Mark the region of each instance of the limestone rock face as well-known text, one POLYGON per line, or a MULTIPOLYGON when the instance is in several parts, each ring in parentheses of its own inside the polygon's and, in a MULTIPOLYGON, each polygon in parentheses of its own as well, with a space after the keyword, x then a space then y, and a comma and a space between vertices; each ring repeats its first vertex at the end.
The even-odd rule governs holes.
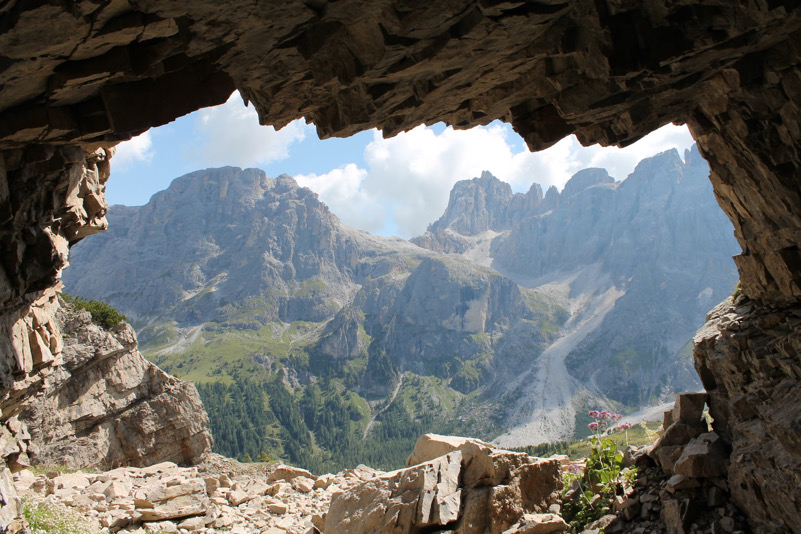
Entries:
POLYGON ((584 317, 597 313, 596 327, 589 329, 582 339, 572 338, 566 361, 570 374, 583 383, 594 382, 611 398, 632 405, 646 402, 667 388, 679 392, 699 387, 697 377, 690 363, 688 345, 710 306, 732 293, 738 275, 730 258, 740 250, 726 218, 719 210, 708 177, 709 169, 695 146, 681 157, 675 149, 643 160, 632 174, 617 183, 604 169, 585 169, 575 174, 560 193, 553 188, 544 198, 537 183, 526 193, 512 194, 510 187, 488 173, 456 184, 444 215, 412 242, 433 250, 454 252, 491 266, 525 287, 567 286, 565 307, 579 311, 563 329, 566 333, 584 317), (608 290, 613 303, 597 297, 608 290))
POLYGON ((210 448, 212 440, 207 428, 208 420, 194 386, 168 375, 143 358, 138 350, 135 333, 127 323, 121 323, 110 332, 92 322, 90 313, 63 303, 56 315, 59 331, 64 335, 64 346, 60 353, 61 362, 41 383, 37 394, 24 400, 19 407, 21 420, 30 424, 33 442, 38 448, 37 463, 48 465, 66 465, 74 467, 112 468, 121 465, 144 466, 164 461, 172 461, 184 464, 194 463, 210 448))
POLYGON ((474 438, 451 436, 446 436, 434 434, 425 434, 418 439, 411 454, 407 460, 406 465, 412 466, 432 460, 454 451, 458 450, 462 450, 469 445, 474 446, 488 450, 495 448, 491 445, 474 438))
MULTIPOLYGON (((524 454, 498 450, 478 441, 437 436, 435 440, 443 444, 448 443, 458 447, 439 457, 406 468, 381 475, 332 498, 324 529, 325 534, 342 534, 354 532, 395 533, 410 533, 428 529, 433 531, 446 530, 457 533, 500 534, 521 521, 512 532, 526 532, 524 514, 545 511, 555 498, 560 485, 559 461, 532 458, 524 454)), ((432 439, 426 439, 414 451, 421 454, 431 443, 432 439)), ((554 533, 561 529, 541 530, 554 533)))
POLYGON ((795 532, 801 528, 801 499, 796 488, 798 474, 801 470, 801 430, 798 423, 798 415, 801 411, 801 389, 797 378, 801 372, 801 309, 794 307, 776 311, 763 310, 743 296, 736 301, 726 300, 710 313, 708 322, 697 334, 694 355, 695 364, 709 397, 710 414, 714 417, 714 429, 731 449, 728 479, 732 496, 737 504, 747 512, 759 530, 764 532, 781 531, 781 525, 790 526, 795 532))

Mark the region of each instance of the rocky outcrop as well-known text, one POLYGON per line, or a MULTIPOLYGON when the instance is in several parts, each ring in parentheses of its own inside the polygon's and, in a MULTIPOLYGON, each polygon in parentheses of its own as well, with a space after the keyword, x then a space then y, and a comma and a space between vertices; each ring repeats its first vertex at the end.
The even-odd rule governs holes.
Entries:
MULTIPOLYGON (((719 435, 709 430, 707 419, 703 414, 708 397, 706 393, 683 393, 678 395, 673 408, 664 413, 664 423, 661 435, 654 444, 638 448, 630 446, 626 461, 636 464, 637 470, 631 485, 625 484, 614 498, 610 513, 587 526, 583 534, 596 533, 598 528, 607 533, 646 534, 691 534, 746 533, 750 531, 743 511, 734 504, 726 481, 726 470, 729 460, 728 451, 719 435)), ((754 528, 753 532, 770 532, 754 528)))
POLYGON ((21 472, 30 466, 30 454, 34 452, 36 448, 31 448, 30 437, 26 425, 15 416, 6 420, 4 424, 0 425, 0 530, 14 532, 22 529, 25 524, 23 518, 23 507, 11 475, 21 472))
POLYGON ((0 233, 0 253, 3 268, 0 272, 0 305, 4 311, 0 326, 6 335, 0 338, 1 347, 6 354, 15 355, 19 363, 15 369, 4 369, 10 362, 2 361, 4 386, 8 387, 10 383, 6 372, 30 373, 32 369, 23 366, 32 358, 23 341, 12 341, 16 336, 8 333, 18 321, 24 320, 29 311, 26 307, 41 297, 45 291, 54 286, 61 270, 67 265, 69 245, 106 228, 105 184, 110 172, 109 159, 113 151, 103 149, 85 150, 80 147, 58 147, 36 146, 30 148, 3 151, 0 160, 0 217, 3 223, 0 233))
POLYGON ((801 532, 801 497, 797 493, 798 476, 801 471, 801 428, 798 417, 801 412, 801 391, 798 380, 801 375, 801 309, 795 307, 778 310, 765 310, 741 295, 735 300, 728 299, 710 313, 706 324, 697 334, 694 355, 695 365, 709 396, 710 413, 714 418, 714 428, 731 454, 727 471, 728 485, 735 503, 748 513, 758 532, 801 532))
POLYGON ((18 408, 20 420, 29 424, 33 442, 37 447, 36 463, 47 465, 66 465, 74 468, 87 467, 107 469, 123 465, 144 466, 164 461, 173 461, 184 464, 196 463, 212 442, 207 426, 208 420, 194 386, 168 375, 143 358, 137 349, 136 335, 129 324, 122 322, 109 332, 93 322, 90 313, 63 302, 56 312, 57 331, 63 335, 64 343, 58 354, 60 361, 37 387, 37 393, 21 401, 18 408))
POLYGON ((476 440, 428 436, 420 439, 409 461, 427 458, 434 448, 444 448, 445 443, 453 447, 450 452, 400 470, 381 475, 332 498, 323 530, 326 534, 345 534, 354 532, 397 533, 432 532, 518 534, 534 531, 528 524, 551 525, 542 527, 544 532, 556 532, 566 528, 566 524, 553 517, 533 516, 546 511, 556 502, 561 483, 559 461, 536 459, 525 454, 498 450, 476 440))

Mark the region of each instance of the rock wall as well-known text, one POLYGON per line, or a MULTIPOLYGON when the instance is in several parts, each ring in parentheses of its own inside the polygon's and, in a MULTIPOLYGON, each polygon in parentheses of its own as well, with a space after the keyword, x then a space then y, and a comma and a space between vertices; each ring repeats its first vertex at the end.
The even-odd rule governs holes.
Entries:
POLYGON ((728 486, 734 501, 749 514, 756 532, 801 532, 801 496, 798 489, 801 470, 801 364, 798 359, 801 348, 801 308, 797 306, 776 311, 766 310, 741 295, 736 301, 726 301, 712 311, 705 326, 697 333, 694 360, 703 384, 709 394, 709 409, 714 418, 714 428, 731 448, 731 463, 728 469, 728 486))
POLYGON ((25 523, 22 519, 22 503, 17 494, 16 488, 11 475, 17 473, 30 466, 29 452, 33 452, 30 446, 30 436, 25 425, 15 416, 6 420, 0 427, 0 532, 15 532, 22 529, 25 523))
MULTIPOLYGON (((732 220, 744 254, 737 257, 745 295, 754 300, 754 312, 793 329, 786 332, 736 331, 735 322, 720 326, 722 339, 738 339, 732 358, 746 366, 755 350, 747 340, 777 349, 783 358, 773 379, 797 385, 799 356, 786 339, 797 335, 798 326, 790 320, 801 298, 801 278, 798 102, 801 98, 801 8, 792 0, 726 2, 635 0, 555 0, 547 2, 453 1, 445 5, 414 0, 267 2, 141 2, 11 2, 3 5, 0 35, 0 248, 0 378, 4 387, 0 410, 13 405, 52 363, 46 360, 59 335, 49 335, 50 318, 36 316, 31 305, 52 288, 66 260, 67 244, 103 227, 103 202, 86 192, 107 173, 105 147, 206 105, 222 103, 235 88, 258 109, 261 122, 280 126, 302 115, 315 123, 321 136, 348 135, 369 127, 381 127, 388 136, 426 121, 468 127, 498 119, 510 121, 532 149, 543 148, 574 132, 583 143, 627 144, 669 121, 688 123, 712 169, 711 179, 721 205, 732 220)), ((716 386, 711 409, 727 439, 762 445, 760 452, 779 480, 797 476, 797 468, 784 464, 780 449, 789 438, 782 425, 764 424, 765 434, 751 434, 725 414, 725 406, 738 405, 737 387, 720 388, 729 378, 714 362, 716 352, 706 343, 695 354, 705 382, 716 386)), ((746 367, 738 367, 732 378, 755 397, 770 398, 773 391, 746 367)), ((749 509, 755 522, 788 522, 788 514, 774 507, 749 509)), ((762 469, 752 454, 734 458, 744 473, 762 469)), ((777 421, 800 411, 784 407, 762 421, 777 421)), ((798 502, 798 484, 787 502, 798 502)))
POLYGON ((131 326, 123 322, 109 331, 93 323, 90 313, 62 302, 55 314, 58 328, 64 339, 60 356, 62 363, 44 378, 37 393, 24 399, 19 407, 20 420, 27 423, 38 451, 34 461, 39 464, 112 469, 121 466, 146 466, 165 461, 187 464, 196 464, 201 455, 211 449, 212 440, 208 427, 208 418, 194 386, 166 374, 139 353, 135 334, 131 326))

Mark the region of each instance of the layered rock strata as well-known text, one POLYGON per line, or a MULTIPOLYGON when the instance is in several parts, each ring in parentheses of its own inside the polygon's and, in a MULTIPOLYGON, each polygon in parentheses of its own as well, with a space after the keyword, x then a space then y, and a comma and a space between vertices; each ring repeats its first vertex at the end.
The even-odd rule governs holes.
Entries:
POLYGON ((724 302, 710 313, 707 323, 697 334, 694 355, 695 364, 705 388, 709 393, 709 409, 714 418, 714 428, 730 450, 731 461, 727 469, 728 483, 734 502, 747 512, 759 532, 801 532, 801 497, 797 491, 801 472, 801 420, 799 414, 801 365, 798 358, 801 353, 801 308, 795 307, 778 310, 765 310, 743 296, 724 302))
POLYGON ((123 321, 110 331, 93 323, 90 312, 62 302, 56 311, 57 331, 63 335, 63 346, 58 355, 61 361, 43 380, 36 395, 27 398, 20 404, 20 420, 28 423, 34 444, 38 447, 36 462, 40 464, 109 469, 123 465, 144 466, 166 461, 192 465, 211 447, 212 439, 207 427, 208 419, 195 387, 166 374, 139 353, 135 334, 131 326, 123 321))

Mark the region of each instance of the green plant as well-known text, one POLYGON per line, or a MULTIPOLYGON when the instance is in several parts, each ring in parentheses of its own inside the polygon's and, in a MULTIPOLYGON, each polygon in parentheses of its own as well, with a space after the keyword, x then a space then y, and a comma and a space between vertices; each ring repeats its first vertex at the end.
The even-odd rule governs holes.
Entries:
POLYGON ((621 418, 621 414, 612 414, 607 411, 594 411, 588 413, 594 420, 588 426, 593 433, 589 440, 590 452, 583 469, 573 466, 564 474, 563 509, 563 516, 574 528, 579 529, 611 512, 615 496, 621 491, 625 485, 630 485, 637 472, 632 468, 623 469, 624 454, 609 436, 611 433, 631 428, 627 423, 611 426, 621 418))
POLYGON ((72 304, 78 308, 88 311, 91 315, 94 323, 107 329, 113 328, 121 322, 127 320, 126 316, 120 313, 115 309, 106 303, 101 301, 86 299, 80 296, 73 296, 66 294, 62 294, 62 298, 67 302, 72 304))
POLYGON ((35 505, 26 501, 23 505, 23 516, 29 524, 30 530, 33 534, 97 534, 97 529, 92 527, 84 521, 76 514, 62 507, 58 507, 41 503, 35 505))
POLYGON ((739 279, 734 290, 732 294, 732 301, 736 301, 739 296, 741 295, 742 289, 742 285, 740 280, 739 279))

